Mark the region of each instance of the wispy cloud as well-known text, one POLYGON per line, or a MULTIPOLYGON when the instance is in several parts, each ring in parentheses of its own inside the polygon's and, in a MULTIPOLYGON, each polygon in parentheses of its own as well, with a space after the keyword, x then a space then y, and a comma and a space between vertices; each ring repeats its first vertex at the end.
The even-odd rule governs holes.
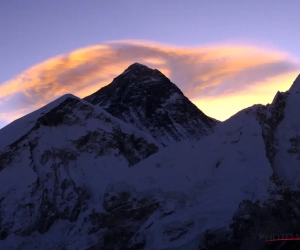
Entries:
POLYGON ((8 122, 36 109, 58 97, 66 93, 72 93, 77 96, 83 97, 92 93, 101 87, 111 82, 114 77, 121 73, 132 63, 139 62, 153 68, 157 68, 173 81, 202 111, 215 118, 223 120, 241 109, 253 104, 270 102, 277 90, 286 90, 292 83, 300 68, 299 62, 286 53, 275 50, 257 46, 237 45, 217 45, 187 48, 155 43, 139 41, 115 41, 100 45, 92 46, 74 51, 68 54, 57 56, 39 64, 27 70, 16 77, 0 85, 0 120, 8 122))

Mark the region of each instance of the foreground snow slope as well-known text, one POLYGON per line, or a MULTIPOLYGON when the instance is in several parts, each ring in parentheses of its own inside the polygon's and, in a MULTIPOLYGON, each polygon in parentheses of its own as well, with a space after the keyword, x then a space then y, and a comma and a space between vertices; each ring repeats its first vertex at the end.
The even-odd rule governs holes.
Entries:
MULTIPOLYGON (((104 244, 101 249, 120 249, 115 242, 104 242, 105 235, 112 233, 114 235, 120 228, 118 221, 111 222, 102 228, 101 223, 114 212, 110 206, 118 208, 124 213, 132 210, 129 204, 134 206, 140 214, 140 220, 133 221, 127 216, 124 231, 132 234, 131 241, 125 244, 133 246, 143 241, 145 249, 160 249, 178 247, 186 248, 186 244, 200 245, 202 233, 207 229, 228 226, 241 200, 248 199, 252 201, 262 200, 267 197, 272 169, 264 152, 264 143, 261 133, 261 128, 254 114, 239 114, 216 128, 216 132, 198 142, 184 142, 175 144, 158 152, 128 168, 128 162, 118 148, 110 150, 108 144, 101 146, 100 141, 106 138, 107 134, 113 133, 112 122, 114 118, 77 98, 68 96, 55 111, 51 110, 43 116, 39 118, 34 128, 22 139, 7 148, 9 157, 5 158, 7 166, 0 171, 1 194, 1 225, 3 237, 2 245, 7 249, 32 249, 36 247, 40 249, 64 249, 86 249, 91 246, 104 244), (84 142, 88 147, 83 151, 84 145, 78 146, 78 141, 91 131, 97 131, 101 129, 107 132, 94 140, 99 144, 91 145, 93 136, 84 142), (64 111, 64 118, 59 120, 57 114, 64 111), (105 203, 121 202, 125 204, 109 205, 105 203), (105 202, 105 197, 119 197, 105 202), (105 148, 106 153, 96 154, 105 148), (89 219, 96 215, 96 221, 89 219)), ((130 133, 134 132, 141 137, 142 132, 136 131, 127 124, 120 124, 120 130, 130 133)), ((141 145, 147 150, 150 144, 141 145)), ((153 139, 153 148, 158 150, 153 139)))

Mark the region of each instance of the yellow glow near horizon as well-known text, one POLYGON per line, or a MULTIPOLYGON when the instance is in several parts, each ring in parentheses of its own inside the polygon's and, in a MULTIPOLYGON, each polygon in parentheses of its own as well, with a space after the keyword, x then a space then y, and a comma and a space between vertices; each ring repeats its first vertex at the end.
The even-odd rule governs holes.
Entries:
POLYGON ((202 100, 200 99, 192 99, 191 101, 207 115, 211 117, 215 118, 221 121, 224 121, 243 109, 250 107, 256 104, 261 104, 265 105, 272 102, 275 96, 278 91, 284 92, 288 90, 299 73, 300 72, 296 71, 295 72, 272 78, 262 84, 257 86, 253 86, 248 89, 233 95, 225 95, 220 98, 210 98, 202 100))

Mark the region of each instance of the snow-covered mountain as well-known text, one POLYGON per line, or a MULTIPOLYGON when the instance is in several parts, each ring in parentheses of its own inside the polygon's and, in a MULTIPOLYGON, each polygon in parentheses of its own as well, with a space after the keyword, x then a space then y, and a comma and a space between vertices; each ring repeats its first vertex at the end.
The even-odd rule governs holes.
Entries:
POLYGON ((130 66, 120 75, 114 79, 112 83, 100 89, 100 90, 84 99, 95 105, 99 105, 112 115, 126 122, 131 124, 137 128, 150 134, 164 145, 169 145, 174 142, 178 142, 184 139, 197 139, 212 132, 214 126, 219 122, 207 116, 201 111, 182 93, 180 89, 158 70, 154 70, 138 63, 135 63, 130 66))
POLYGON ((17 120, 0 130, 0 249, 9 249, 107 250, 195 250, 228 249, 299 249, 297 242, 287 241, 269 243, 264 240, 300 235, 300 203, 299 181, 300 159, 300 121, 298 108, 300 104, 300 76, 296 79, 289 91, 277 94, 270 106, 256 105, 241 111, 223 123, 206 116, 189 101, 176 86, 158 71, 139 64, 133 64, 109 85, 83 100, 72 95, 66 95, 30 114, 17 120))

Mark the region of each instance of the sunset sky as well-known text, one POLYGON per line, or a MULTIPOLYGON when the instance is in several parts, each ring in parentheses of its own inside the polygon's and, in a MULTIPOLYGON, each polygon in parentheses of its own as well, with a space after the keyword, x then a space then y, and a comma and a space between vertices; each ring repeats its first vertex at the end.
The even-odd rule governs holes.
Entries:
POLYGON ((168 77, 206 114, 220 120, 225 120, 240 110, 258 103, 266 104, 271 102, 277 90, 286 91, 300 72, 300 49, 299 42, 300 0, 254 0, 250 1, 230 0, 154 0, 150 1, 138 0, 112 0, 108 1, 98 0, 9 0, 0 2, 0 128, 14 120, 37 109, 64 94, 71 93, 83 98, 109 83, 132 63, 138 62, 160 70, 168 77))

